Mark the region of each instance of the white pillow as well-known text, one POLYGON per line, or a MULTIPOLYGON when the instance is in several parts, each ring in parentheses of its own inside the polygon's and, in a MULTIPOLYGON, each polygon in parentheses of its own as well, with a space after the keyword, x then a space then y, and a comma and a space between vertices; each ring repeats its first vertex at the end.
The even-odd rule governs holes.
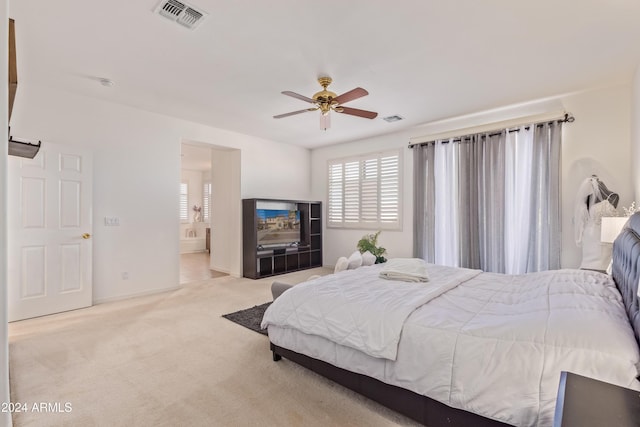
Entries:
POLYGON ((334 274, 345 270, 348 268, 349 262, 347 258, 345 257, 340 257, 337 261, 335 266, 334 273, 334 274))
POLYGON ((355 269, 361 266, 363 262, 362 254, 358 251, 354 251, 348 259, 348 269, 355 269))
POLYGON ((371 253, 372 252, 367 251, 362 254, 362 266, 369 266, 375 264, 376 258, 376 256, 371 253))

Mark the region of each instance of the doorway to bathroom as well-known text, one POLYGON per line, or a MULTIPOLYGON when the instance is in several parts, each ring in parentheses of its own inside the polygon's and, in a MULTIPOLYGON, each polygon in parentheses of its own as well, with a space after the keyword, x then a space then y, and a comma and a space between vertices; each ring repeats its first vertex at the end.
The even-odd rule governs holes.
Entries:
POLYGON ((226 273, 212 269, 211 254, 212 182, 212 148, 204 145, 192 144, 182 142, 181 147, 181 173, 179 207, 180 223, 180 285, 228 275, 226 273))

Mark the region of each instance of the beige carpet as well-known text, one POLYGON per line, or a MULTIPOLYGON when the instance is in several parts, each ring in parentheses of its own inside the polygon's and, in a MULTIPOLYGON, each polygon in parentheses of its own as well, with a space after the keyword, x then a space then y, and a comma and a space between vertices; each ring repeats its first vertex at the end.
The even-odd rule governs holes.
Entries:
MULTIPOLYGON (((12 401, 26 403, 30 412, 14 414, 14 426, 324 426, 369 426, 416 425, 412 421, 288 361, 273 362, 268 346, 268 338, 225 319, 220 315, 269 301, 271 279, 253 280, 232 278, 227 276, 187 285, 176 291, 104 304, 85 309, 10 324, 10 378, 12 401), (50 412, 32 412, 33 404, 49 404, 50 412), (67 402, 71 410, 64 413, 67 402)), ((313 269, 277 277, 287 283, 299 283, 313 274, 326 274, 328 269, 313 269)))

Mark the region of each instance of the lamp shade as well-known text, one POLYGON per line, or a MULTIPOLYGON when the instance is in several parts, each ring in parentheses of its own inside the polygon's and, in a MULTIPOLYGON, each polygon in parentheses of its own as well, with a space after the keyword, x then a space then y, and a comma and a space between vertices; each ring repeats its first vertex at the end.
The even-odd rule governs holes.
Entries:
POLYGON ((628 217, 602 217, 601 228, 601 242, 606 243, 613 243, 628 220, 628 217))

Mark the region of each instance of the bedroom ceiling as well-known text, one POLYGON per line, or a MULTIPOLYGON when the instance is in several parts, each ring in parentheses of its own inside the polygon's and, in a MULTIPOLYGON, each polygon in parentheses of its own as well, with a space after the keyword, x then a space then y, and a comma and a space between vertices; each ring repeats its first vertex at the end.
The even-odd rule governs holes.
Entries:
POLYGON ((427 122, 595 87, 630 81, 640 58, 640 2, 632 0, 514 2, 507 0, 468 0, 446 1, 404 0, 396 2, 373 0, 325 0, 321 2, 294 0, 248 1, 190 0, 188 4, 209 13, 193 32, 155 13, 158 0, 60 0, 52 2, 37 0, 10 0, 10 16, 16 20, 19 87, 23 85, 52 87, 263 138, 311 148, 393 132, 427 122), (330 130, 320 131, 316 112, 275 120, 271 116, 307 107, 304 102, 280 94, 284 89, 310 96, 318 90, 317 77, 326 75, 333 78, 332 90, 339 94, 361 85, 371 94, 350 103, 349 107, 378 111, 378 118, 370 120, 334 113, 330 130), (387 124, 382 117, 399 114, 403 120, 387 124), (100 85, 99 78, 112 79, 113 87, 100 85))

